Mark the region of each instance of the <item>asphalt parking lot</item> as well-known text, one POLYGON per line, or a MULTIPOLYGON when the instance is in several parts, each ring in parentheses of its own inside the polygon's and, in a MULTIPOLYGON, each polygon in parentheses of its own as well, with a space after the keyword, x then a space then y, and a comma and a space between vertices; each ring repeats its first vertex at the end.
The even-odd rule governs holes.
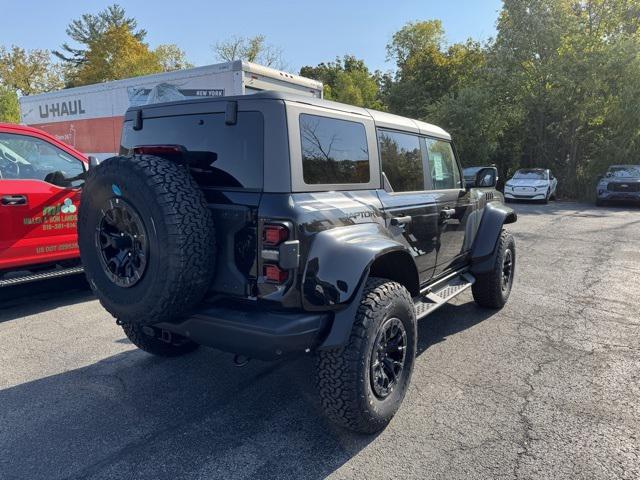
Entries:
POLYGON ((311 358, 273 364, 253 361, 243 368, 234 367, 231 355, 207 349, 179 359, 158 359, 135 349, 78 278, 1 291, 0 299, 0 479, 158 479, 437 478, 639 479, 640 467, 640 209, 628 207, 597 208, 589 205, 555 202, 548 205, 516 205, 521 220, 511 227, 518 242, 517 277, 509 304, 498 313, 476 307, 469 292, 420 323, 419 354, 409 394, 392 424, 378 436, 356 436, 332 426, 321 417, 314 390, 311 358))

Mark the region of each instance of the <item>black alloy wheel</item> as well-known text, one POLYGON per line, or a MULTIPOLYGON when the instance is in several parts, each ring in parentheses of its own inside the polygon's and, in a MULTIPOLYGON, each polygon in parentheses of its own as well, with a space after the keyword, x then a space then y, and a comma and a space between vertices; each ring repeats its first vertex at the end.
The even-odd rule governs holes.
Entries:
POLYGON ((381 327, 374 342, 371 357, 371 386, 374 393, 378 398, 383 399, 389 396, 398 383, 404 370, 407 344, 407 335, 403 323, 397 318, 389 318, 381 327))
POLYGON ((512 249, 508 249, 505 251, 502 269, 502 283, 501 287, 503 292, 509 292, 513 278, 513 264, 514 266, 512 249))
POLYGON ((109 202, 109 208, 103 211, 96 234, 96 244, 100 251, 99 257, 108 278, 115 284, 124 288, 132 287, 141 280, 145 272, 148 260, 148 246, 146 230, 143 222, 139 215, 133 207, 121 198, 111 198, 109 202))

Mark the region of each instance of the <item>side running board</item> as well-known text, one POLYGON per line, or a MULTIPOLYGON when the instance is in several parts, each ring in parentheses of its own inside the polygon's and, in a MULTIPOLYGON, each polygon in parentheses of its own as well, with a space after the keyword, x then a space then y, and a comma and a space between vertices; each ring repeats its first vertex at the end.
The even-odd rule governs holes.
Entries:
POLYGON ((417 319, 422 318, 436 310, 440 307, 445 304, 453 298, 466 290, 474 284, 475 279, 469 272, 464 272, 444 279, 430 287, 424 292, 422 296, 414 300, 414 305, 417 319))
POLYGON ((37 281, 57 278, 83 273, 83 267, 73 267, 64 269, 50 270, 45 272, 34 274, 30 274, 2 280, 0 280, 0 288, 14 286, 37 281))

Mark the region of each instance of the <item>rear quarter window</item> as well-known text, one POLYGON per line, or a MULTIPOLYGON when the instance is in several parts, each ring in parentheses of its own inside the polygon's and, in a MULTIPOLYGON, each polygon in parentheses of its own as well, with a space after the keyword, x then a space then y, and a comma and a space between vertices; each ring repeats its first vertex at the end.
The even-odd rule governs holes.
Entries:
POLYGON ((239 112, 236 125, 225 125, 225 113, 217 113, 151 118, 145 118, 142 129, 138 131, 132 130, 133 122, 126 122, 123 129, 121 152, 130 155, 135 147, 147 145, 178 145, 186 149, 186 156, 196 161, 197 165, 191 170, 200 185, 207 187, 251 189, 255 190, 263 188, 264 124, 261 112, 239 112))
POLYGON ((310 185, 351 184, 368 183, 370 179, 369 154, 364 124, 358 122, 301 113, 299 121, 301 142, 303 175, 304 183, 310 185))

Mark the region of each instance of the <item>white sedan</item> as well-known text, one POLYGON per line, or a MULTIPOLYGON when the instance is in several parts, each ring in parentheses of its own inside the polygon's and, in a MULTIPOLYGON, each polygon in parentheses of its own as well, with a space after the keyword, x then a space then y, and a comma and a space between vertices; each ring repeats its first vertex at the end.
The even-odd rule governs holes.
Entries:
POLYGON ((521 169, 516 171, 512 178, 505 183, 504 195, 506 200, 539 200, 546 203, 551 199, 555 199, 557 187, 557 180, 549 169, 535 168, 530 169, 521 169))

